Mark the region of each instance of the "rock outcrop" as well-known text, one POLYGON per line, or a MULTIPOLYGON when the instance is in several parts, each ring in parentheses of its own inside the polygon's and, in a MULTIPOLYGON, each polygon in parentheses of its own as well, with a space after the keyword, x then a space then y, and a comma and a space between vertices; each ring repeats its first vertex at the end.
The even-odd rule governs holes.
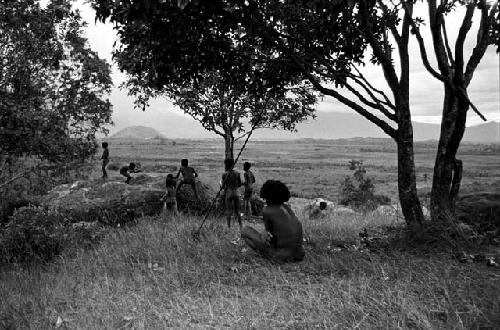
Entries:
POLYGON ((456 212, 458 220, 471 226, 477 231, 481 233, 491 231, 496 231, 500 229, 500 191, 484 191, 460 196, 456 204, 456 212))
POLYGON ((335 205, 335 203, 331 201, 320 198, 313 199, 297 198, 290 198, 289 204, 297 216, 309 219, 329 218, 333 219, 338 216, 352 215, 356 213, 355 211, 347 207, 340 205, 335 205))
MULTIPOLYGON (((153 176, 141 174, 133 177, 130 185, 120 181, 109 181, 95 180, 77 181, 71 184, 60 185, 49 192, 41 201, 41 206, 61 212, 69 215, 74 222, 81 221, 97 221, 115 223, 127 222, 139 216, 159 214, 162 209, 161 198, 165 192, 163 176, 153 176)), ((215 194, 214 189, 198 180, 197 187, 199 199, 196 200, 190 187, 184 186, 179 192, 177 197, 179 210, 199 214, 207 208, 215 194)))

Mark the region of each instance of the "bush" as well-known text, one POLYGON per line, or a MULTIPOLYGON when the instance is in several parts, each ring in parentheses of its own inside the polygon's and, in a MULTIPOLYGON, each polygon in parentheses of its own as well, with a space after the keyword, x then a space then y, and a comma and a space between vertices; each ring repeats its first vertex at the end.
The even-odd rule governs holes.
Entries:
POLYGON ((24 207, 17 210, 10 219, 6 226, 0 229, 0 263, 11 263, 40 261, 45 262, 62 253, 65 248, 72 247, 79 245, 90 245, 100 238, 99 232, 95 226, 89 226, 72 224, 69 220, 59 213, 45 210, 35 207, 24 207))
POLYGON ((111 171, 118 171, 120 169, 120 165, 116 163, 111 163, 107 165, 107 169, 111 171))
POLYGON ((349 163, 349 168, 354 170, 352 177, 346 177, 340 186, 340 199, 339 203, 346 206, 349 206, 355 209, 370 210, 374 210, 380 205, 390 204, 391 201, 389 197, 382 195, 375 195, 375 187, 370 178, 366 176, 366 170, 363 165, 362 161, 351 160, 349 163))

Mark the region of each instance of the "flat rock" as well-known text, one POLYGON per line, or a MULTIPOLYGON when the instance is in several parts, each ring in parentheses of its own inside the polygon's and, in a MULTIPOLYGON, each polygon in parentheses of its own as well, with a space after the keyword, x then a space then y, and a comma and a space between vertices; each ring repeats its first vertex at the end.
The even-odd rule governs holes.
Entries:
MULTIPOLYGON (((161 176, 150 176, 143 173, 134 177, 129 185, 121 181, 86 180, 58 186, 51 190, 41 201, 41 206, 72 215, 73 222, 82 221, 125 222, 131 219, 141 216, 159 214, 163 205, 160 199, 165 193, 164 182, 165 178, 161 176)), ((198 181, 197 186, 199 200, 195 199, 191 187, 183 186, 177 196, 179 210, 192 212, 197 214, 202 212, 210 203, 215 194, 210 186, 198 181)))

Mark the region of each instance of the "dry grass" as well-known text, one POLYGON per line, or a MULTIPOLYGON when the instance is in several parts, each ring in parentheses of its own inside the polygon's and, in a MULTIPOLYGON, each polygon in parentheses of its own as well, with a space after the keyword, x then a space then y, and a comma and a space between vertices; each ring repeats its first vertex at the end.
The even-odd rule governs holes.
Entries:
POLYGON ((310 243, 306 245, 307 258, 301 263, 280 265, 274 264, 245 249, 242 243, 235 244, 231 242, 238 234, 235 228, 231 233, 222 224, 222 220, 209 220, 199 241, 190 235, 200 219, 184 217, 164 223, 157 218, 143 218, 136 227, 112 229, 100 245, 91 250, 75 249, 54 262, 45 266, 11 267, 0 270, 0 327, 36 329, 53 328, 58 319, 67 329, 127 329, 206 328, 260 329, 273 328, 297 329, 308 328, 347 329, 385 328, 440 329, 452 328, 466 329, 484 326, 494 328, 500 323, 500 272, 479 265, 459 264, 444 255, 417 256, 408 252, 374 253, 355 251, 336 251, 327 247, 336 239, 356 243, 358 232, 367 225, 381 226, 394 224, 394 220, 359 216, 352 218, 343 217, 333 220, 303 221, 310 243))

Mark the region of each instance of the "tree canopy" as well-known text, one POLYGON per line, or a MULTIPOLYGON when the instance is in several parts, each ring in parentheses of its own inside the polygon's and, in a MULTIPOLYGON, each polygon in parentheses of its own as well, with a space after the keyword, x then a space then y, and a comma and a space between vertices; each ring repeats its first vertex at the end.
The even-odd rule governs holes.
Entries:
POLYGON ((96 148, 95 135, 99 132, 106 132, 104 125, 111 123, 111 103, 105 98, 111 89, 110 66, 88 47, 82 31, 84 25, 78 12, 72 9, 70 1, 64 0, 53 0, 44 8, 35 0, 26 1, 0 1, 0 155, 20 156, 33 155, 52 161, 58 161, 76 158, 83 159, 94 153, 96 148))
POLYGON ((297 123, 313 116, 316 96, 307 85, 292 86, 276 91, 272 89, 256 93, 243 82, 238 79, 226 79, 217 72, 206 73, 200 82, 191 87, 180 87, 172 86, 168 88, 166 94, 180 109, 202 124, 204 128, 224 138, 226 144, 225 153, 226 158, 234 158, 233 152, 234 142, 258 128, 280 128, 288 130, 294 130, 297 123))

